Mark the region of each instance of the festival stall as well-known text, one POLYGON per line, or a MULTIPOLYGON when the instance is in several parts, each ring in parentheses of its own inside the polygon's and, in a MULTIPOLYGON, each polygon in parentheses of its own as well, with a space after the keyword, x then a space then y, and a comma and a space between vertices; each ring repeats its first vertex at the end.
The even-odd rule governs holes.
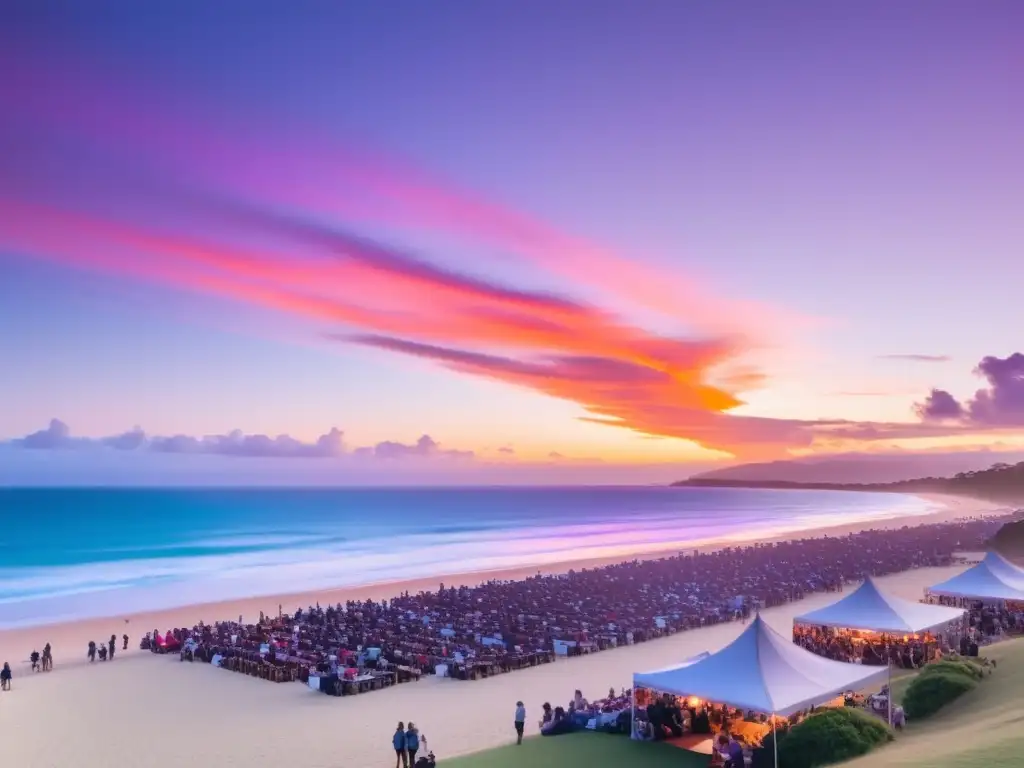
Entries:
POLYGON ((936 596, 961 598, 992 602, 1015 601, 1024 601, 1024 570, 1011 563, 997 553, 989 552, 982 561, 954 577, 932 586, 926 590, 927 594, 936 596))
MULTIPOLYGON (((757 616, 738 638, 721 650, 668 669, 633 675, 633 691, 644 689, 705 702, 712 702, 770 716, 773 733, 777 717, 789 716, 802 710, 829 702, 849 691, 858 690, 886 678, 886 669, 834 661, 818 656, 795 645, 773 629, 757 616)), ((635 721, 635 705, 631 717, 635 721)))
MULTIPOLYGON (((924 648, 924 661, 928 661, 935 651, 936 644, 933 632, 941 628, 953 627, 964 620, 966 609, 911 601, 886 594, 880 590, 874 580, 869 577, 856 590, 832 604, 794 618, 794 639, 798 640, 805 627, 827 627, 836 631, 839 638, 853 648, 880 641, 887 645, 893 641, 918 641, 924 648)), ((884 705, 891 723, 891 702, 887 696, 884 705)), ((885 659, 887 671, 891 673, 891 661, 887 655, 885 659)))

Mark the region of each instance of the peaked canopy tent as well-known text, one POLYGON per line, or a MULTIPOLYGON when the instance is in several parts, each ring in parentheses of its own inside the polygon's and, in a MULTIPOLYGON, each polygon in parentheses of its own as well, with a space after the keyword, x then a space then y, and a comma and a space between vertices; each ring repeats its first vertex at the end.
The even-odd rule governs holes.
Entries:
POLYGON ((694 696, 707 700, 761 713, 787 716, 805 708, 826 702, 847 691, 858 689, 885 678, 887 670, 825 659, 797 646, 770 627, 758 616, 734 641, 716 653, 701 657, 690 663, 665 670, 633 675, 634 686, 682 696, 694 696))
POLYGON ((822 608, 796 617, 794 623, 895 634, 915 634, 925 632, 961 619, 966 611, 958 608, 916 602, 885 594, 878 587, 870 576, 859 588, 836 602, 822 608))
MULTIPOLYGON (((703 660, 711 655, 709 652, 703 652, 678 664, 644 673, 639 673, 640 676, 649 675, 663 675, 667 673, 674 672, 683 669, 703 660)), ((637 678, 639 674, 634 674, 634 682, 637 678)))
POLYGON ((1024 601, 1024 570, 1014 565, 996 553, 990 551, 982 561, 954 577, 928 588, 927 592, 933 595, 981 600, 1006 601, 1024 601))

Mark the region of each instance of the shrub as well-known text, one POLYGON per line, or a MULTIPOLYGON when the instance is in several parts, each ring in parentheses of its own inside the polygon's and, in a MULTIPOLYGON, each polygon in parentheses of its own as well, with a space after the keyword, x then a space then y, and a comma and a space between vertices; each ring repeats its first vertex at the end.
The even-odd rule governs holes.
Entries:
POLYGON ((973 676, 957 669, 940 669, 937 663, 932 671, 927 668, 910 683, 903 698, 903 706, 907 716, 911 719, 925 717, 933 714, 950 702, 976 687, 978 681, 973 676))
POLYGON ((791 768, 814 768, 850 759, 864 754, 892 739, 892 732, 881 720, 857 709, 837 708, 818 712, 792 728, 786 736, 779 739, 779 764, 791 768))
POLYGON ((962 674, 970 678, 978 680, 982 679, 985 675, 985 671, 983 667, 975 663, 962 658, 944 658, 926 665, 921 672, 922 675, 943 673, 948 674, 962 674))

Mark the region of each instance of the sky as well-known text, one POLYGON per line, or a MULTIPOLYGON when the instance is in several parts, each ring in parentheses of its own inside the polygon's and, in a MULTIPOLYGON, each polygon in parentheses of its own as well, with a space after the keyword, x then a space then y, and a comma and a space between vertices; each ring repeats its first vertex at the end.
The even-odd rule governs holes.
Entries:
POLYGON ((0 11, 0 410, 0 482, 144 477, 186 483, 199 477, 247 482, 257 475, 314 482, 404 477, 470 482, 664 481, 689 468, 821 454, 1019 449, 1024 443, 1024 342, 1020 330, 1024 181, 1024 52, 1019 43, 1024 7, 1009 0, 974 6, 964 2, 708 4, 596 0, 308 2, 300 8, 269 2, 16 2, 0 11))

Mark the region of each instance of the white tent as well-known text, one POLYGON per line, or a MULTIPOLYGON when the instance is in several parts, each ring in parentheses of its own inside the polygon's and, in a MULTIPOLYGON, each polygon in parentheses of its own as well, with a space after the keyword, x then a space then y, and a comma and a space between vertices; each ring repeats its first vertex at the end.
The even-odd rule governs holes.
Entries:
POLYGON ((799 616, 794 619, 796 623, 899 634, 910 634, 922 632, 962 619, 966 610, 911 601, 883 593, 870 577, 859 588, 836 602, 817 610, 799 616))
POLYGON ((1024 570, 1014 565, 996 553, 990 551, 982 561, 954 577, 930 587, 927 591, 934 595, 966 598, 981 600, 1007 600, 1024 601, 1024 570))
MULTIPOLYGON (((644 673, 638 673, 642 675, 662 674, 685 668, 694 664, 710 656, 710 652, 703 652, 680 663, 644 673)), ((638 675, 634 674, 634 682, 638 675)))
POLYGON ((886 678, 887 669, 833 661, 816 655, 796 645, 771 628, 758 616, 733 642, 718 652, 684 665, 657 672, 634 674, 634 686, 682 696, 694 696, 707 700, 761 713, 785 715, 825 702, 849 690, 856 690, 886 678))

